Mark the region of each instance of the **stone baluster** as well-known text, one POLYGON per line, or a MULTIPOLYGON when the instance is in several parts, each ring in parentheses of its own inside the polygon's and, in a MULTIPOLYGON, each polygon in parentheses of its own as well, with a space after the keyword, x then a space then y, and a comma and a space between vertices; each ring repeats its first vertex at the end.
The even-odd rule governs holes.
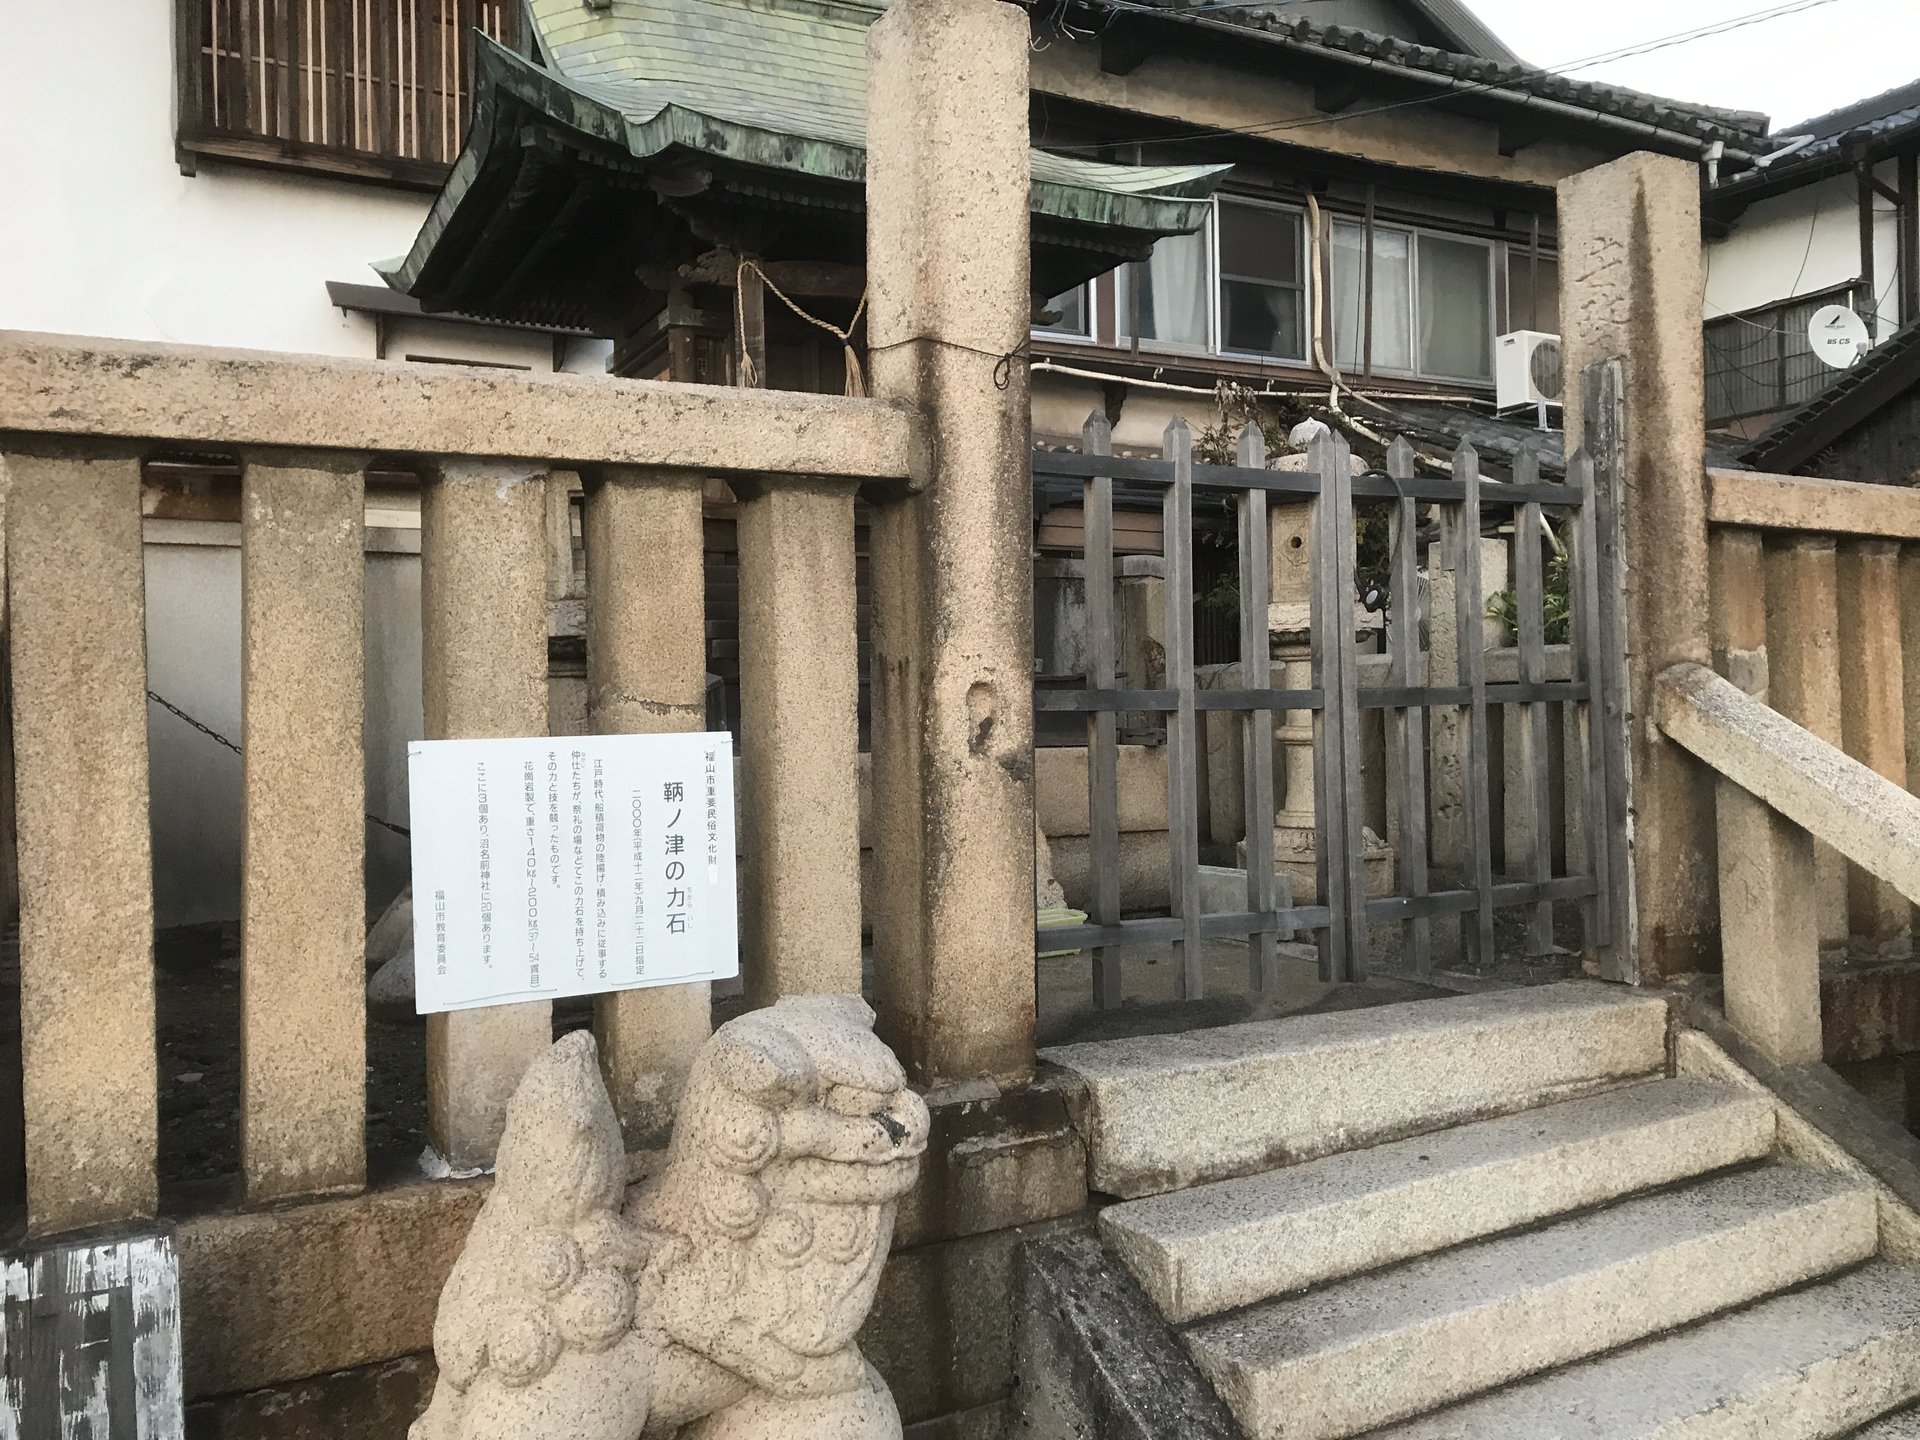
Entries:
MULTIPOLYGON (((422 490, 422 633, 425 727, 427 739, 537 736, 547 732, 546 466, 525 462, 450 460, 440 463, 422 490)), ((535 1001, 429 1015, 427 1041, 429 1140, 456 1171, 490 1166, 505 1120, 506 1105, 527 1066, 552 1040, 550 1003, 535 1001)))
MULTIPOLYGON (((586 496, 588 724, 595 734, 689 732, 706 729, 702 479, 694 473, 609 466, 590 478, 586 496)), ((711 1029, 711 985, 698 982, 609 993, 595 998, 594 1024, 603 1072, 629 1148, 661 1144, 668 1132, 691 1065, 711 1029)))
POLYGON ((8 450, 6 516, 21 903, 21 1023, 29 1233, 39 1235, 154 1214, 158 1128, 140 462, 134 451, 75 450, 53 441, 44 448, 8 450))
POLYGON ((251 458, 243 476, 242 688, 244 751, 244 857, 242 883, 241 1151, 247 1194, 253 1202, 361 1188, 365 1179, 366 1051, 365 1001, 364 636, 364 457, 335 453, 251 458))
POLYGON ((782 995, 861 992, 861 924, 857 701, 858 693, 853 488, 845 483, 775 479, 734 482, 742 501, 739 522, 743 802, 742 949, 746 993, 754 1004, 768 1004, 782 995))

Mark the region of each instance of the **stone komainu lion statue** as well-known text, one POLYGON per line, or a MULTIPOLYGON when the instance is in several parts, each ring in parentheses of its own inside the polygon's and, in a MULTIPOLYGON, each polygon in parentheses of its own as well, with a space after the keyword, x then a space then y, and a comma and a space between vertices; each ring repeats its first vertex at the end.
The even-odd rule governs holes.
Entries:
POLYGON ((663 1174, 628 1197, 621 1131, 599 1074, 591 1035, 570 1034, 531 1066, 509 1106, 494 1184, 442 1293, 434 1333, 440 1381, 410 1440, 900 1440, 901 1426, 892 1399, 853 1341, 870 1306, 890 1244, 896 1200, 913 1184, 927 1137, 928 1115, 891 1052, 871 1033, 872 1012, 855 997, 796 997, 732 1021, 715 1034, 694 1065, 663 1174))

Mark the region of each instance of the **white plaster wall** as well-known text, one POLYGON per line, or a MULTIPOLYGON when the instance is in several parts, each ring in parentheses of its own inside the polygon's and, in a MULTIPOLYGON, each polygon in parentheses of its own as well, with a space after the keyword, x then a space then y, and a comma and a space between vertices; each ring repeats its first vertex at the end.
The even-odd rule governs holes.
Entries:
MULTIPOLYGON (((1706 317, 1734 314, 1855 282, 1861 275, 1856 183, 1849 175, 1756 203, 1736 222, 1728 238, 1706 244, 1706 317)), ((1899 326, 1897 213, 1883 201, 1877 201, 1875 256, 1876 287, 1886 296, 1881 305, 1881 339, 1899 326)), ((1894 184, 1893 166, 1884 167, 1881 178, 1894 184)))
MULTIPOLYGON (((0 104, 13 122, 0 128, 0 328, 33 330, 373 358, 376 334, 371 317, 334 308, 325 292, 327 280, 381 284, 370 262, 406 253, 430 205, 427 193, 203 161, 195 177, 181 174, 174 151, 173 0, 0 0, 0 104)), ((552 344, 545 334, 428 324, 407 336, 436 357, 552 368, 552 344)), ((603 371, 608 343, 572 341, 564 368, 592 373, 603 371)), ((389 342, 388 356, 403 359, 403 349, 389 342)))
POLYGON ((174 156, 171 0, 7 0, 0 4, 0 94, 15 122, 0 130, 0 172, 6 176, 8 202, 0 208, 0 324, 14 328, 360 356, 373 354, 371 321, 330 306, 324 288, 327 279, 379 283, 368 262, 406 251, 428 207, 423 194, 209 164, 195 178, 181 175, 174 156))

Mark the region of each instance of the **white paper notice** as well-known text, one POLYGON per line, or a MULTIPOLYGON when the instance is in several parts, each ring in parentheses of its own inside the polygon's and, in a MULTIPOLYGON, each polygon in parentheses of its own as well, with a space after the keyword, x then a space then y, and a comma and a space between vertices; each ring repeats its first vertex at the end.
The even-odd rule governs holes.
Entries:
POLYGON ((416 742, 409 747, 417 1011, 423 1013, 733 976, 738 970, 732 740, 724 732, 416 742))

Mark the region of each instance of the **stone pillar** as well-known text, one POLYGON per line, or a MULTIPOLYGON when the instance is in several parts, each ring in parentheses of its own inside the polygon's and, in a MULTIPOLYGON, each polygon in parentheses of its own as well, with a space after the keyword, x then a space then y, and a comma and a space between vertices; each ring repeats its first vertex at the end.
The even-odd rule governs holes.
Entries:
POLYGON ((86 457, 52 448, 41 454, 7 453, 6 526, 21 896, 20 995, 29 1233, 37 1235, 148 1216, 156 1209, 157 1102, 140 464, 133 455, 86 457))
MULTIPOLYGON (((547 733, 546 473, 543 467, 507 462, 449 461, 442 463, 422 491, 422 644, 425 734, 430 739, 537 736, 547 733)), ((551 1004, 541 1001, 440 1013, 427 1017, 428 1139, 456 1171, 491 1165, 509 1099, 528 1063, 552 1044, 551 1004)))
POLYGON ((875 395, 910 402, 931 418, 938 466, 927 491, 878 505, 874 516, 873 757, 878 906, 873 924, 879 1028, 918 1079, 930 1083, 988 1072, 1005 1082, 1022 1082, 1033 1072, 1034 964, 1030 421, 1024 347, 1030 326, 1027 15, 999 0, 897 0, 869 32, 868 240, 870 372, 875 395))
POLYGON ((244 795, 241 1153, 249 1201, 358 1189, 365 1183, 366 1023, 364 668, 364 457, 331 453, 248 461, 243 480, 242 674, 244 795))
MULTIPOLYGON (((1767 549, 1766 594, 1769 704, 1817 737, 1839 749, 1844 745, 1838 630, 1837 559, 1835 542, 1827 536, 1795 535, 1767 549)), ((1813 894, 1819 940, 1825 946, 1844 945, 1849 937, 1847 862, 1831 846, 1815 841, 1813 856, 1815 882, 1813 894)))
MULTIPOLYGON (((618 467, 596 474, 585 496, 585 533, 590 598, 587 613, 588 723, 593 734, 693 733, 706 729, 702 479, 685 473, 618 467)), ((694 1059, 711 1031, 711 987, 706 981, 612 992, 594 998, 594 1026, 601 1064, 630 1150, 664 1142, 694 1059)))
POLYGON ((1706 771, 1650 724, 1655 676, 1676 661, 1710 662, 1708 560, 1702 437, 1706 423, 1701 358, 1702 310, 1699 169, 1687 160, 1639 154, 1567 178, 1558 187, 1567 434, 1609 451, 1594 458, 1604 474, 1612 468, 1625 574, 1603 578, 1624 601, 1627 734, 1599 735, 1600 743, 1631 749, 1631 862, 1612 879, 1634 887, 1633 934, 1621 933, 1607 974, 1648 983, 1713 966, 1718 957, 1713 794, 1706 771), (1589 366, 1622 361, 1622 401, 1615 415, 1587 415, 1582 376, 1589 366))
POLYGON ((746 992, 751 1004, 770 1004, 784 994, 861 993, 856 612, 853 494, 846 485, 784 480, 734 484, 742 500, 739 523, 743 821, 742 948, 746 992))
MULTIPOLYGON (((1898 542, 1887 540, 1853 540, 1840 544, 1838 562, 1838 600, 1842 731, 1846 753, 1902 788, 1909 783, 1905 751, 1904 676, 1901 631, 1898 542)), ((1874 944, 1883 944, 1907 933, 1909 903, 1899 891, 1858 866, 1849 866, 1849 910, 1851 931, 1874 944)))
POLYGON ((1716 778, 1720 903, 1725 957, 1724 1000, 1728 1020, 1775 1064, 1815 1063, 1822 1059, 1820 961, 1814 914, 1804 899, 1813 880, 1812 841, 1806 833, 1729 779, 1716 778))

